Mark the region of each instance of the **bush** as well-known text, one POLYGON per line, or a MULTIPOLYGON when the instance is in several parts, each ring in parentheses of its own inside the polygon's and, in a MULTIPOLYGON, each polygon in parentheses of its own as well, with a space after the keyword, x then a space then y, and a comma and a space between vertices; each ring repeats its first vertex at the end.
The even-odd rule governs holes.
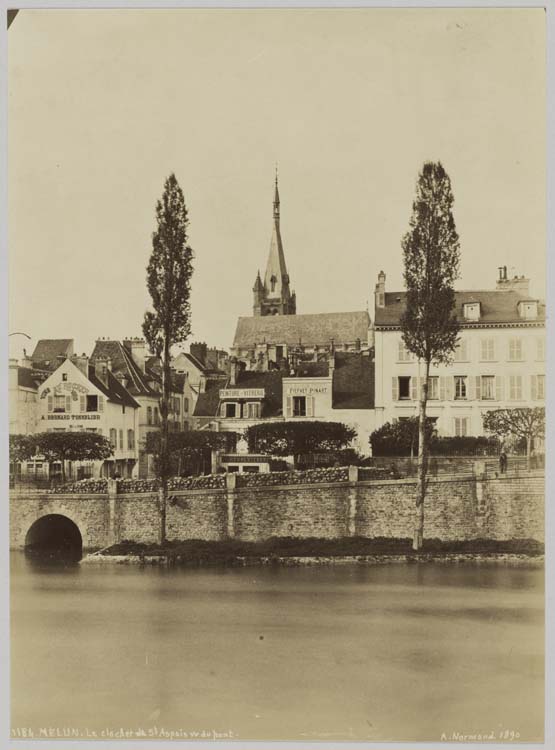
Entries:
POLYGON ((434 437, 431 444, 431 455, 440 456, 474 456, 485 455, 487 456, 498 455, 500 450, 500 442, 495 438, 480 436, 467 436, 465 437, 434 437))

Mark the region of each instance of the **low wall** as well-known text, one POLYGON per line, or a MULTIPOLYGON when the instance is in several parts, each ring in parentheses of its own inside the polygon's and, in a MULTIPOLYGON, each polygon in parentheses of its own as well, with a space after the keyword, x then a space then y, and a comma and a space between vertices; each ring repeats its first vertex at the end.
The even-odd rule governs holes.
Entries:
MULTIPOLYGON (((228 475, 223 489, 178 490, 170 493, 167 511, 167 539, 172 540, 202 539, 215 540, 233 537, 244 541, 258 541, 273 537, 311 537, 334 538, 349 536, 378 537, 409 537, 413 534, 416 484, 414 479, 359 481, 359 471, 351 466, 347 481, 273 486, 240 486, 235 475, 228 475)), ((544 541, 544 472, 528 472, 520 475, 503 475, 497 478, 458 476, 430 478, 425 506, 425 537, 448 541, 484 538, 501 540, 529 538, 544 541)), ((99 495, 76 494, 72 495, 39 493, 11 497, 11 547, 23 547, 28 528, 41 516, 56 513, 68 516, 80 527, 85 549, 98 548, 123 540, 149 543, 158 541, 158 499, 156 493, 134 493, 99 495)))

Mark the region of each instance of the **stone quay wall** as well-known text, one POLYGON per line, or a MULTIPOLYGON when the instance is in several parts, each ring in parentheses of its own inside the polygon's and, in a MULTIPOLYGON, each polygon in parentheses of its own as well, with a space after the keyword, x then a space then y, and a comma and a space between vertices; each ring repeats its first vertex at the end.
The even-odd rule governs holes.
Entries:
MULTIPOLYGON (((336 538, 349 536, 376 537, 412 537, 414 521, 416 484, 414 478, 395 480, 365 480, 357 467, 349 467, 346 481, 339 481, 289 485, 241 486, 236 474, 226 475, 223 488, 180 490, 170 492, 167 510, 167 539, 174 541, 193 539, 216 540, 231 538, 247 541, 261 541, 271 537, 336 538)), ((474 476, 443 476, 429 479, 425 510, 425 537, 447 541, 481 539, 533 539, 544 542, 544 474, 540 470, 492 477, 480 472, 474 476)), ((85 549, 99 549, 119 541, 156 542, 158 537, 158 497, 156 493, 118 493, 115 482, 106 494, 52 494, 36 492, 11 496, 11 547, 23 548, 29 527, 42 516, 55 513, 69 517, 80 529, 85 549)))

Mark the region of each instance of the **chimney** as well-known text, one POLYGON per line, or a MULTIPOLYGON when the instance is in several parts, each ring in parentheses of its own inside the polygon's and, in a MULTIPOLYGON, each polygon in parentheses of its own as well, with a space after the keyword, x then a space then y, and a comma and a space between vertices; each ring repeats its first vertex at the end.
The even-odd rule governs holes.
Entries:
POLYGON ((118 372, 115 376, 124 388, 128 388, 127 387, 129 383, 129 379, 126 373, 124 372, 118 372))
POLYGON ((62 354, 58 354, 60 355, 56 355, 56 368, 60 367, 65 361, 67 359, 66 355, 62 354))
POLYGON ((200 361, 204 367, 207 363, 207 347, 206 343, 195 342, 190 345, 190 354, 200 361))
POLYGON ((106 357, 97 357, 94 362, 95 376, 105 385, 107 385, 108 379, 108 372, 111 368, 111 361, 106 357))
POLYGON ((499 275, 496 284, 496 290, 501 291, 511 291, 516 292, 524 296, 529 296, 530 294, 529 288, 530 280, 523 275, 519 276, 515 275, 512 279, 509 279, 507 273, 507 266, 498 267, 499 275))
POLYGON ((23 350, 23 355, 21 359, 21 367, 27 368, 29 369, 33 367, 33 363, 31 358, 27 353, 25 347, 23 350))
POLYGON ((328 365, 329 369, 329 374, 332 375, 335 369, 335 352, 332 352, 331 356, 330 356, 328 365))
POLYGON ((378 276, 378 281, 375 287, 375 308, 385 308, 385 286, 386 276, 382 269, 378 276))
POLYGON ((89 360, 88 356, 84 353, 81 356, 77 355, 72 355, 71 360, 80 371, 88 378, 88 374, 89 360))
POLYGON ((235 358, 230 358, 230 386, 236 386, 237 382, 237 378, 239 371, 239 361, 235 358))
POLYGON ((145 372, 146 362, 146 347, 145 340, 142 338, 136 337, 123 340, 123 344, 131 354, 133 360, 142 372, 145 372))

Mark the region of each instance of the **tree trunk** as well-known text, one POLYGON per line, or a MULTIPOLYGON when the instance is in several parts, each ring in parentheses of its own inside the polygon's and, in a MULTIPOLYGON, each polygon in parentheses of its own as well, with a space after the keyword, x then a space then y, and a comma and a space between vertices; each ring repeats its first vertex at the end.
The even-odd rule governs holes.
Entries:
POLYGON ((428 385, 430 362, 425 362, 425 370, 424 379, 422 384, 419 402, 419 432, 418 455, 418 474, 416 494, 416 502, 415 525, 413 541, 413 551, 419 551, 423 545, 424 521, 424 504, 426 489, 427 455, 426 410, 428 391, 428 385))
POLYGON ((61 472, 62 484, 65 484, 66 480, 65 463, 65 457, 66 456, 62 455, 61 460, 61 472))
POLYGON ((159 544, 165 544, 166 540, 166 523, 167 507, 169 460, 168 439, 168 424, 169 402, 171 390, 170 347, 169 335, 165 335, 164 340, 164 344, 162 366, 162 397, 160 401, 161 426, 160 445, 160 464, 159 479, 160 483, 159 492, 159 511, 160 519, 159 544))
POLYGON ((526 450, 527 466, 527 470, 531 470, 531 453, 532 439, 530 435, 527 435, 526 440, 526 450))

